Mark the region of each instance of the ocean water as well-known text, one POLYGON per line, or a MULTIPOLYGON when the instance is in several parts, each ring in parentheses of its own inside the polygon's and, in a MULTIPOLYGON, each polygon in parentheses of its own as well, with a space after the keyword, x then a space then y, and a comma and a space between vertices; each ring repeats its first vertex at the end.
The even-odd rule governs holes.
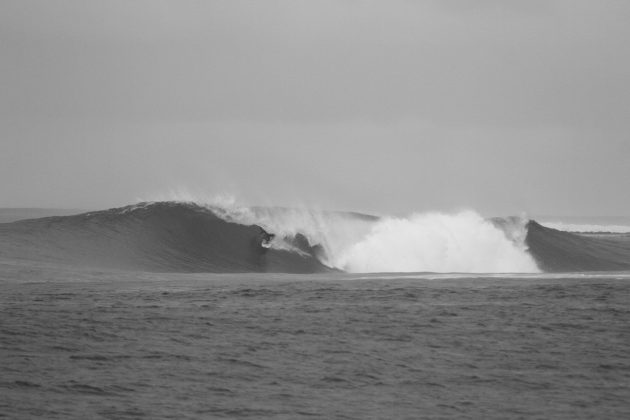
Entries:
POLYGON ((0 417, 10 419, 195 419, 206 418, 301 419, 523 419, 630 419, 630 272, 606 273, 511 275, 355 275, 332 273, 308 275, 286 274, 163 274, 56 267, 15 261, 0 263, 0 417))
POLYGON ((99 211, 0 223, 0 418, 15 419, 441 419, 630 419, 630 234, 616 225, 587 226, 547 225, 517 217, 485 219, 475 212, 410 214, 406 218, 299 209, 220 206, 187 202, 152 202, 99 211))

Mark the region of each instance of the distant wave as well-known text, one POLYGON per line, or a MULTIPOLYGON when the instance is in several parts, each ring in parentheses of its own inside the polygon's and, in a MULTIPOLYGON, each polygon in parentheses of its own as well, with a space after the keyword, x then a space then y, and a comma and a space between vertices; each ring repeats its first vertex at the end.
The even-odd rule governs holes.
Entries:
POLYGON ((340 270, 350 272, 450 272, 473 273, 522 273, 630 269, 630 234, 596 236, 559 231, 519 217, 486 219, 471 211, 452 214, 433 213, 415 214, 404 218, 380 217, 348 212, 330 212, 278 207, 240 207, 233 205, 202 205, 191 202, 146 202, 125 207, 61 217, 50 217, 0 224, 0 259, 34 261, 113 269, 170 272, 266 272, 311 273, 340 270))
POLYGON ((541 222, 541 225, 558 230, 579 233, 630 233, 630 226, 626 225, 614 225, 592 224, 582 224, 559 222, 541 222))

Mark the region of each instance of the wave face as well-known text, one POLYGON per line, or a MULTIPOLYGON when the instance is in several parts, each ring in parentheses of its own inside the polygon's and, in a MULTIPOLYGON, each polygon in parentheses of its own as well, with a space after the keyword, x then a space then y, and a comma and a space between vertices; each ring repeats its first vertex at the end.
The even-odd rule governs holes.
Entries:
POLYGON ((269 207, 243 207, 175 202, 154 202, 71 216, 51 217, 0 224, 0 258, 6 260, 38 261, 99 268, 161 272, 267 272, 308 273, 343 271, 360 273, 377 272, 535 273, 540 272, 630 270, 630 234, 579 234, 560 231, 520 218, 485 219, 471 211, 449 214, 433 213, 415 214, 405 218, 378 217, 355 213, 269 207))
POLYGON ((581 233, 575 233, 558 230, 543 226, 535 221, 530 221, 527 226, 527 236, 526 241, 530 253, 536 260, 540 268, 547 272, 596 271, 609 271, 630 270, 630 234, 626 233, 613 234, 581 233))
POLYGON ((286 250, 268 249, 261 245, 269 237, 259 226, 246 226, 228 222, 219 217, 210 209, 191 203, 162 202, 158 203, 146 203, 126 207, 71 216, 34 219, 0 225, 0 258, 68 264, 91 267, 162 272, 272 272, 305 273, 326 271, 331 270, 306 252, 295 253, 286 250))

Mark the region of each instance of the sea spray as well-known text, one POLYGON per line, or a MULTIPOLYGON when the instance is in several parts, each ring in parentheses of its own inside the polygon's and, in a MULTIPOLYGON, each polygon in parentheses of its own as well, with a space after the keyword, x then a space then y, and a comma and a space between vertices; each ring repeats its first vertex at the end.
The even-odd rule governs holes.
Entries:
POLYGON ((375 224, 370 233, 363 239, 354 244, 336 258, 336 266, 350 272, 424 272, 539 272, 536 264, 531 256, 527 253, 523 240, 525 235, 508 234, 498 228, 494 224, 471 211, 467 211, 451 215, 437 213, 415 214, 407 218, 385 218, 375 224))
POLYGON ((494 223, 469 210, 454 214, 430 213, 414 214, 406 218, 374 217, 349 213, 324 212, 297 208, 249 208, 233 206, 214 210, 228 220, 244 224, 257 224, 278 236, 274 246, 278 249, 289 249, 291 244, 286 240, 298 234, 304 235, 311 245, 318 245, 325 251, 318 256, 323 263, 331 267, 350 272, 483 272, 489 273, 508 272, 539 272, 538 266, 527 251, 525 243, 526 233, 526 218, 506 218, 503 223, 494 223))

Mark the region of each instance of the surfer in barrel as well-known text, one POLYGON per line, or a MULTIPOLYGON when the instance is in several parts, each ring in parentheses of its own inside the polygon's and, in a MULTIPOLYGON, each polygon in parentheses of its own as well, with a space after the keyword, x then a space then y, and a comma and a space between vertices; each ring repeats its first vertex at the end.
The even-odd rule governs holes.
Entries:
POLYGON ((271 244, 274 238, 275 238, 275 234, 273 234, 266 232, 261 226, 260 229, 260 246, 267 249, 271 247, 271 244))

